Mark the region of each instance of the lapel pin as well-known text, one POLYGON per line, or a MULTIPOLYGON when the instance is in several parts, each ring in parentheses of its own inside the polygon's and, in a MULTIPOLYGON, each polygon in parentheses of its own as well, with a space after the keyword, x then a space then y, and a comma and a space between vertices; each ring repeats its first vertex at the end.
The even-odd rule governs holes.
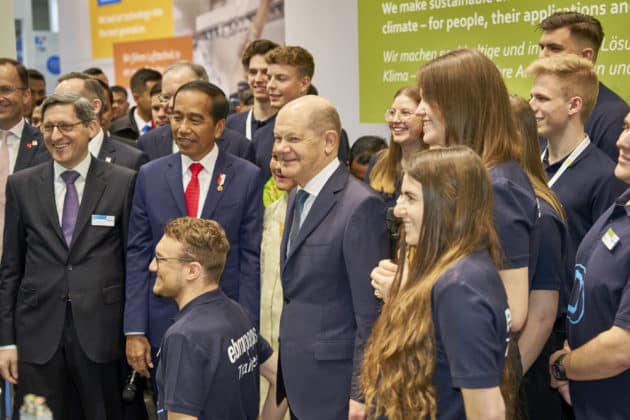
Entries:
POLYGON ((35 147, 38 145, 38 141, 37 140, 33 140, 31 143, 32 146, 35 147))
POLYGON ((109 163, 111 163, 112 159, 110 156, 106 156, 108 157, 105 157, 105 161, 109 163))
POLYGON ((223 186, 225 182, 226 176, 224 173, 220 173, 217 179, 217 191, 221 192, 222 190, 223 192, 223 186))
POLYGON ((33 147, 31 143, 27 143, 29 144, 26 144, 25 148, 26 146, 26 150, 27 149, 29 150, 33 148, 31 147, 33 147))

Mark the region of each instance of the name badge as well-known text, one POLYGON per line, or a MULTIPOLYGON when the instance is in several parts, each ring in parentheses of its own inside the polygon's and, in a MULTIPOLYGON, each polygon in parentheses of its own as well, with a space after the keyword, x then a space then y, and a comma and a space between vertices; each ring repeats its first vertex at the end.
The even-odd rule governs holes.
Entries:
POLYGON ((91 218, 91 225, 94 226, 115 227, 115 216, 111 215, 92 215, 91 218))
POLYGON ((602 237, 601 239, 602 241, 609 251, 611 251, 615 248, 618 243, 620 239, 613 230, 612 228, 609 228, 602 237))

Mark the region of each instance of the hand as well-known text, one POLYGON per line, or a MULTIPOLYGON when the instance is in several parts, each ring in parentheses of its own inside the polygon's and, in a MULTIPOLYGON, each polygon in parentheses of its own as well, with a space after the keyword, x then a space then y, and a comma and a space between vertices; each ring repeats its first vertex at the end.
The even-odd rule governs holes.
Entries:
POLYGON ((371 284, 375 291, 375 297, 385 300, 388 298, 390 289, 398 268, 398 265, 388 259, 379 261, 378 266, 373 269, 370 275, 371 279, 371 284))
POLYGON ((18 382, 18 362, 17 364, 18 357, 16 348, 9 348, 0 350, 0 373, 5 380, 12 384, 16 385, 18 382))
POLYGON ((550 385, 553 389, 558 389, 562 386, 568 385, 570 383, 567 381, 560 381, 555 378, 552 373, 551 367, 554 363, 561 355, 569 353, 570 349, 569 351, 566 347, 562 349, 555 352, 550 356, 549 363, 550 385))
POLYGON ((351 399, 349 401, 349 411, 348 420, 367 420, 367 412, 365 404, 359 402, 351 399))
POLYGON ((153 368, 150 343, 144 335, 128 335, 126 338, 126 355, 128 364, 141 376, 149 378, 150 374, 149 368, 153 368))
POLYGON ((570 384, 567 382, 560 385, 557 389, 557 390, 568 405, 572 406, 572 404, 570 394, 570 384))

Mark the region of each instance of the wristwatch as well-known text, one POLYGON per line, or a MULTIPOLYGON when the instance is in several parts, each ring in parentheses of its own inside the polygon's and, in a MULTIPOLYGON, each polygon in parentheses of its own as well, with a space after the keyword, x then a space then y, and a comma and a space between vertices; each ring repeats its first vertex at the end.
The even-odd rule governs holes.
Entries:
POLYGON ((551 372, 553 376, 556 380, 563 381, 567 381, 568 379, 566 375, 566 371, 564 366, 562 364, 563 359, 568 355, 568 353, 564 353, 557 358, 551 366, 551 372))

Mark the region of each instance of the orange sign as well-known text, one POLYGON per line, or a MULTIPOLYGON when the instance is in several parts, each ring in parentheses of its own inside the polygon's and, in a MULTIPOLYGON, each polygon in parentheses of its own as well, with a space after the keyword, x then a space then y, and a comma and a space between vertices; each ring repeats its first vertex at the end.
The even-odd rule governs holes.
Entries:
POLYGON ((185 60, 192 61, 192 50, 193 44, 191 35, 151 40, 113 43, 114 61, 114 67, 116 84, 129 87, 129 81, 134 72, 141 68, 151 68, 162 72, 165 67, 174 62, 180 60, 185 60))

